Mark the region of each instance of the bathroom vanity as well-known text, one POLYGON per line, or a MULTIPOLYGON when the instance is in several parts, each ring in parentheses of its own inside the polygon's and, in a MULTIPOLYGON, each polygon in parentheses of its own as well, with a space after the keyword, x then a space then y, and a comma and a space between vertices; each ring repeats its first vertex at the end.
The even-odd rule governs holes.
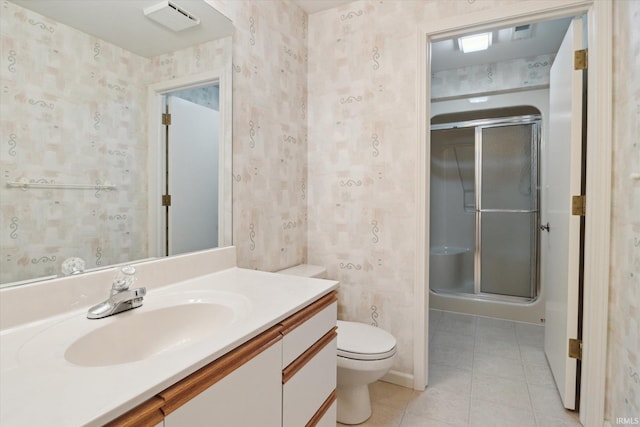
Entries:
POLYGON ((226 248, 136 265, 140 284, 148 287, 143 307, 98 320, 86 319, 86 308, 107 294, 113 272, 62 279, 66 284, 47 282, 28 286, 48 286, 67 295, 77 294, 75 302, 52 294, 47 304, 36 302, 42 310, 26 309, 31 315, 20 314, 17 304, 26 304, 31 291, 26 287, 1 290, 0 297, 2 331, 0 335, 0 425, 22 426, 41 425, 186 426, 207 425, 242 426, 335 426, 337 282, 254 271, 235 267, 235 248, 226 248), (203 257, 208 259, 209 274, 186 266, 202 265, 203 257), (46 312, 57 299, 61 300, 61 313, 53 314, 46 312), (177 269, 183 272, 183 280, 175 279, 177 269), (94 290, 98 281, 102 294, 94 290))
POLYGON ((212 420, 217 425, 244 427, 259 425, 265 427, 288 426, 335 426, 336 379, 334 374, 336 359, 336 292, 333 291, 254 338, 161 392, 144 403, 109 423, 108 426, 124 426, 157 425, 164 422, 164 427, 205 425, 212 420))

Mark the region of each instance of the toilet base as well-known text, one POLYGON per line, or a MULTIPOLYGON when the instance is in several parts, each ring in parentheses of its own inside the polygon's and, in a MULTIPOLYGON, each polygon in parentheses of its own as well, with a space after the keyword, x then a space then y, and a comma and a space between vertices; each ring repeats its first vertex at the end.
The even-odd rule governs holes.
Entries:
POLYGON ((347 424, 351 425, 360 424, 364 422, 371 416, 372 412, 368 384, 348 387, 342 386, 337 386, 337 421, 343 424, 347 424))

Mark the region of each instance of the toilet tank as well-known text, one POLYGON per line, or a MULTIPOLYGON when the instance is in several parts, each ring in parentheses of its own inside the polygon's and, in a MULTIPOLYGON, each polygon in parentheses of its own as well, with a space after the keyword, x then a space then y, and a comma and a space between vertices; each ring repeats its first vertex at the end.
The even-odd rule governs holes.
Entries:
POLYGON ((304 277, 326 279, 326 269, 321 266, 312 265, 308 264, 300 264, 295 266, 275 272, 277 273, 298 276, 304 277))

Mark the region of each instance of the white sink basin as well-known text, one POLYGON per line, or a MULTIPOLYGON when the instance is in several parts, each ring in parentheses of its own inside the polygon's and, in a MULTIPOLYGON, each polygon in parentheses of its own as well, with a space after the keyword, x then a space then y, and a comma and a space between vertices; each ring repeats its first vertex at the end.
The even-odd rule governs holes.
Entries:
POLYGON ((105 367, 144 360, 167 353, 181 350, 204 341, 213 339, 228 330, 237 320, 246 316, 249 311, 250 304, 247 298, 240 295, 223 292, 196 291, 159 295, 147 294, 143 306, 102 319, 86 319, 86 312, 74 315, 40 332, 25 344, 18 354, 21 360, 42 358, 41 349, 54 347, 54 356, 74 365, 86 367, 105 367))
POLYGON ((114 322, 90 332, 75 341, 65 352, 65 359, 74 364, 82 366, 104 366, 139 361, 166 352, 179 349, 204 339, 211 338, 230 325, 234 319, 234 312, 231 307, 213 303, 193 303, 166 307, 139 313, 132 312, 119 322, 114 322))

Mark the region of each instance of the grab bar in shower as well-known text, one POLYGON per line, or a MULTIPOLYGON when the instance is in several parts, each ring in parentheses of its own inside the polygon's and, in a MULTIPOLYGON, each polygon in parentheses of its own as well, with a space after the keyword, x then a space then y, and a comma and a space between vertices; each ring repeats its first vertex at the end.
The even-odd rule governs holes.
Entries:
POLYGON ((540 211, 538 210, 528 210, 506 209, 477 209, 476 212, 489 213, 537 213, 540 211))

